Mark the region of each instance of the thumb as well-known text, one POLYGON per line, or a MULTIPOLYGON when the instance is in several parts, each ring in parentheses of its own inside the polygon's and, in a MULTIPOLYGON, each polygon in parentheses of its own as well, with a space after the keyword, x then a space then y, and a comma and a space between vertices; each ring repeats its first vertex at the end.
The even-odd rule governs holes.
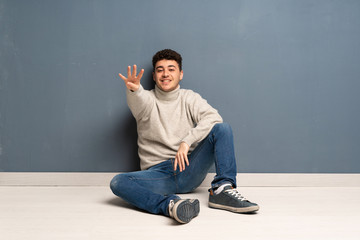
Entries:
POLYGON ((135 91, 139 89, 139 85, 135 84, 131 82, 126 82, 126 85, 129 90, 131 90, 135 91))

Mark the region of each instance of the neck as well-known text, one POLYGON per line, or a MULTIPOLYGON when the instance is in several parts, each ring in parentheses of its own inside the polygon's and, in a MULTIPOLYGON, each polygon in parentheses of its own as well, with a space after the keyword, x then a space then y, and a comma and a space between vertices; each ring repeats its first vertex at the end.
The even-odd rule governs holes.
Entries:
POLYGON ((173 90, 169 92, 166 92, 162 90, 156 85, 155 86, 155 94, 158 99, 165 101, 171 101, 177 99, 178 95, 179 95, 180 85, 177 86, 176 89, 173 90))

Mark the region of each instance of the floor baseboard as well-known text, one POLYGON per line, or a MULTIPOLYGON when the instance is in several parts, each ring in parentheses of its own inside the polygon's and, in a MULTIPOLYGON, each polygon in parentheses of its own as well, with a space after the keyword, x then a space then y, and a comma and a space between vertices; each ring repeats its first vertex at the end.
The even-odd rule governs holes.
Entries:
MULTIPOLYGON (((360 174, 309 174, 287 173, 238 173, 237 182, 239 187, 277 187, 360 187, 360 174)), ((74 172, 0 172, 0 186, 108 186, 111 180, 117 173, 96 173, 74 172)), ((200 187, 209 187, 213 178, 216 173, 209 173, 200 187)))

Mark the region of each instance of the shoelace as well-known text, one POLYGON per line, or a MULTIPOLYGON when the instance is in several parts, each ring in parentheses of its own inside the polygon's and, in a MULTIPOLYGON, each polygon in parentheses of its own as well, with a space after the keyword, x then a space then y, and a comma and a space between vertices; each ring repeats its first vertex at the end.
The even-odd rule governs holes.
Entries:
POLYGON ((240 194, 237 190, 238 189, 229 189, 225 190, 225 192, 230 194, 241 201, 248 201, 247 199, 240 194))

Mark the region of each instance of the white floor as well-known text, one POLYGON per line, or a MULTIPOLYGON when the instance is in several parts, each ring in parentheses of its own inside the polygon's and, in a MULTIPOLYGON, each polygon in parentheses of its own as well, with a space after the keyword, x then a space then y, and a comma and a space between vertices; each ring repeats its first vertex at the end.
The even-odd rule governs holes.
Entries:
POLYGON ((239 189, 244 196, 260 205, 260 211, 256 214, 237 214, 225 211, 210 209, 207 205, 207 188, 200 188, 194 193, 180 196, 187 198, 198 198, 201 203, 200 215, 188 224, 180 225, 170 218, 146 213, 130 206, 112 194, 108 187, 0 187, 0 239, 9 240, 17 239, 26 240, 34 239, 39 240, 60 239, 64 240, 81 239, 114 239, 118 240, 127 239, 221 239, 259 239, 263 240, 276 239, 342 239, 360 239, 360 187, 244 187, 239 189))

